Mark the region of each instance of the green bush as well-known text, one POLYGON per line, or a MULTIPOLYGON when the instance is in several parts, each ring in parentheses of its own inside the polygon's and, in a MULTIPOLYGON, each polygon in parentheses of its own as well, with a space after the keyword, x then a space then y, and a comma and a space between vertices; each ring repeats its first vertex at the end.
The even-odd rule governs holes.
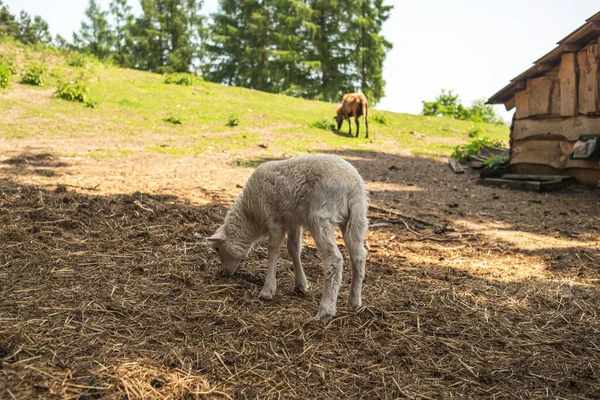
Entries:
POLYGON ((377 114, 369 118, 372 120, 376 123, 380 124, 381 125, 386 125, 388 124, 388 120, 387 119, 384 115, 377 114))
POLYGON ((9 85, 9 79, 12 74, 8 66, 2 62, 0 62, 0 88, 7 88, 9 85))
POLYGON ((490 123, 502 125, 504 122, 495 112, 492 105, 486 104, 484 100, 475 100, 470 107, 466 107, 459 101, 459 96, 450 91, 446 92, 443 88, 441 94, 433 101, 429 102, 423 101, 423 105, 422 114, 426 116, 445 116, 461 120, 472 121, 478 123, 490 123))
POLYGON ((98 108, 98 102, 93 100, 87 100, 85 103, 85 107, 87 108, 91 108, 93 109, 98 108))
POLYGON ((237 116, 232 114, 231 116, 230 114, 228 121, 226 125, 230 127, 235 127, 239 125, 240 124, 240 120, 237 116))
POLYGON ((478 125, 476 125, 471 128, 468 133, 469 138, 477 138, 482 136, 483 134, 483 127, 478 125))
POLYGON ((181 125, 182 123, 182 121, 180 117, 174 116, 169 116, 169 117, 164 119, 164 121, 169 123, 177 125, 181 125))
POLYGON ((85 67, 87 60, 86 61, 86 56, 80 53, 76 52, 71 52, 73 53, 70 53, 67 59, 67 65, 69 66, 82 68, 85 67))
POLYGON ((259 161, 255 160, 247 160, 239 156, 238 156, 230 163, 234 166, 239 167, 247 167, 256 168, 260 163, 259 161))
POLYGON ((489 157, 484 163, 485 168, 490 169, 497 169, 503 167, 507 164, 509 160, 509 156, 496 155, 492 155, 494 156, 489 157))
POLYGON ((18 72, 17 71, 14 58, 12 58, 8 59, 0 56, 0 65, 2 64, 7 68, 10 73, 10 74, 14 75, 18 72))
POLYGON ((165 75, 164 83, 169 84, 174 84, 188 86, 192 86, 197 83, 202 81, 202 78, 196 75, 188 73, 169 73, 165 75))
POLYGON ((319 129, 332 131, 336 129, 336 127, 332 120, 327 119, 329 118, 324 118, 322 119, 313 121, 308 124, 309 127, 319 129))
POLYGON ((463 145, 457 146, 451 156, 451 157, 456 159, 460 161, 465 161, 469 156, 476 155, 483 147, 488 146, 498 147, 503 146, 501 142, 497 140, 492 140, 486 137, 477 138, 467 144, 463 145))
POLYGON ((62 99, 70 101, 78 102, 87 103, 89 99, 89 88, 85 82, 77 79, 72 81, 59 81, 57 85, 56 96, 62 99))
POLYGON ((46 66, 43 64, 36 65, 31 65, 26 69, 24 74, 21 80, 21 83, 33 86, 43 86, 45 81, 46 70, 46 66))

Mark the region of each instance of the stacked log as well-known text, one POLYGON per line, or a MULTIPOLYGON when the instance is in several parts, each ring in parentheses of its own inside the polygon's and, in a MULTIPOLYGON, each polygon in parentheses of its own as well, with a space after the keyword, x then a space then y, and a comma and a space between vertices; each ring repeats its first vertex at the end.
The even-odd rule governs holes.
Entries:
POLYGON ((579 51, 562 54, 560 64, 554 67, 547 66, 543 75, 528 79, 523 90, 517 92, 506 104, 516 106, 516 112, 511 131, 511 164, 524 173, 562 173, 576 176, 581 182, 595 185, 600 179, 600 160, 573 160, 569 158, 575 144, 581 135, 600 135, 600 47, 596 39, 579 51))

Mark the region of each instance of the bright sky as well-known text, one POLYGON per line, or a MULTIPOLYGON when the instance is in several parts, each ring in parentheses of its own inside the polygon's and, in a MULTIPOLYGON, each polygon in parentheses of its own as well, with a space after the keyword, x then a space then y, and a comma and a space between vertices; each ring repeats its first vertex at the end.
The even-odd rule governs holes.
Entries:
MULTIPOLYGON (((396 4, 391 16, 384 28, 384 35, 395 45, 384 64, 384 77, 387 83, 386 96, 376 108, 380 109, 418 114, 421 110, 421 100, 434 100, 442 88, 454 90, 466 104, 478 98, 488 98, 507 84, 511 79, 530 67, 533 62, 551 50, 558 41, 584 23, 586 19, 600 10, 597 0, 431 0, 427 1, 411 0, 388 0, 387 4, 396 4)), ((23 9, 33 15, 41 15, 49 24, 53 34, 58 33, 70 40, 72 32, 77 30, 88 2, 84 0, 5 0, 14 14, 23 9)), ((218 0, 205 0, 204 13, 216 12, 218 0)), ((99 0, 105 7, 110 0, 99 0)), ((503 112, 504 119, 509 119, 509 114, 503 112)), ((139 3, 135 0, 130 0, 131 5, 139 3)), ((503 111, 504 107, 498 107, 498 111, 503 111)))

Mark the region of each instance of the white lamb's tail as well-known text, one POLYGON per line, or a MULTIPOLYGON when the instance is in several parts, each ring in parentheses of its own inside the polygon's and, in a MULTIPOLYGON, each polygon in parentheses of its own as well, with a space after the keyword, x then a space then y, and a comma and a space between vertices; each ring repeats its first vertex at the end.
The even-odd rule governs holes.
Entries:
POLYGON ((353 309, 359 309, 362 305, 361 293, 363 280, 365 275, 365 267, 367 251, 365 247, 365 238, 368 227, 367 213, 368 203, 367 194, 363 192, 349 200, 349 215, 343 231, 344 241, 349 254, 352 267, 352 277, 348 305, 353 309))
POLYGON ((362 195, 351 198, 348 203, 349 210, 348 219, 345 225, 344 234, 344 240, 348 248, 355 247, 364 247, 365 237, 368 227, 367 213, 368 201, 366 194, 360 194, 362 195))

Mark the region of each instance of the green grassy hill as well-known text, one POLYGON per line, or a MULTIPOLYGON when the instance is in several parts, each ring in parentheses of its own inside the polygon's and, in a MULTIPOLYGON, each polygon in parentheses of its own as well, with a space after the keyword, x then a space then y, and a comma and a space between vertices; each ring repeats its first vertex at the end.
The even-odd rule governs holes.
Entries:
MULTIPOLYGON (((108 146, 89 152, 90 156, 101 157, 126 156, 136 151, 163 152, 176 156, 199 156, 209 150, 231 152, 232 162, 240 150, 262 146, 264 157, 287 155, 338 148, 408 154, 433 157, 448 156, 457 145, 468 141, 467 132, 473 127, 473 123, 436 117, 427 117, 370 110, 370 139, 364 139, 364 125, 359 139, 347 137, 348 125, 344 124, 341 134, 332 130, 335 105, 203 82, 190 87, 164 83, 165 76, 135 70, 123 69, 86 59, 84 67, 68 66, 79 62, 56 52, 4 43, 0 45, 0 54, 4 59, 15 59, 17 74, 12 76, 9 88, 0 90, 0 137, 16 140, 23 138, 119 138, 119 147, 108 146), (54 87, 61 80, 81 79, 88 82, 90 99, 98 103, 98 108, 88 108, 82 104, 54 98, 54 87), (19 84, 21 77, 27 67, 43 62, 47 65, 46 83, 40 88, 19 84), (230 119, 240 123, 234 127, 228 126, 230 119)), ((509 131, 507 126, 485 125, 484 132, 492 139, 507 140, 509 131)))

